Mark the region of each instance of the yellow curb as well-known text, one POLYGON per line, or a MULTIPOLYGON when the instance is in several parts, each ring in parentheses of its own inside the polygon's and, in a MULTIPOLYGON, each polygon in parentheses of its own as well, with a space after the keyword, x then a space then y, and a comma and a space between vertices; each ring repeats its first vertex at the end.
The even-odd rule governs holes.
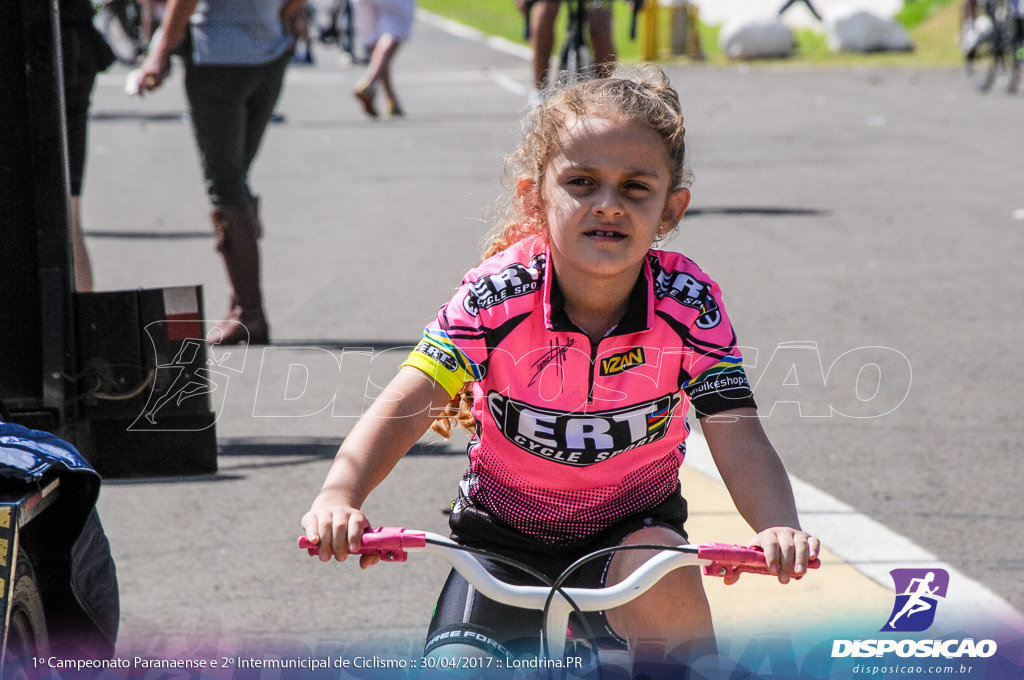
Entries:
MULTIPOLYGON (((704 585, 715 621, 716 633, 720 636, 791 632, 811 626, 831 624, 838 620, 878 622, 882 625, 893 604, 893 593, 828 551, 826 546, 821 555, 822 566, 802 579, 785 585, 770 577, 747 573, 733 586, 725 586, 719 577, 704 577, 704 585)), ((687 500, 690 512, 686 527, 691 543, 722 542, 747 545, 754 533, 740 515, 722 483, 684 464, 680 477, 683 495, 687 500)))

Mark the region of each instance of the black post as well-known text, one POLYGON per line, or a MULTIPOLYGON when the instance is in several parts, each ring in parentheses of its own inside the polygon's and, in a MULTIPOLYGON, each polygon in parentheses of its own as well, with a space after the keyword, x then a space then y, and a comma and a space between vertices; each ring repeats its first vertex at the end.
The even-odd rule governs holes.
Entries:
POLYGON ((72 298, 73 264, 70 243, 69 185, 60 55, 59 13, 57 0, 0 0, 0 234, 0 358, 0 397, 14 421, 59 433, 69 415, 67 393, 73 393, 76 368, 72 298))

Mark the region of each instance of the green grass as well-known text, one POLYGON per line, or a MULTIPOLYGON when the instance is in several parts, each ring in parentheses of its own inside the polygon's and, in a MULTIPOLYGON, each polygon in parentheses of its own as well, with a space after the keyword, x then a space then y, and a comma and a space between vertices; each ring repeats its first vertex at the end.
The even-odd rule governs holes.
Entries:
MULTIPOLYGON (((828 49, 823 34, 810 30, 796 30, 797 52, 792 58, 767 63, 834 65, 887 65, 932 66, 960 64, 962 59, 956 41, 959 31, 959 2, 955 0, 908 0, 897 18, 907 29, 915 45, 913 53, 853 54, 837 54, 828 49)), ((473 27, 485 33, 525 45, 523 16, 516 8, 513 0, 418 0, 419 6, 434 13, 473 27)), ((627 63, 641 61, 642 41, 629 39, 630 9, 623 3, 615 3, 615 37, 620 59, 627 63)), ((718 27, 701 24, 699 32, 707 63, 731 63, 718 48, 718 27)), ((659 24, 658 44, 661 48, 657 57, 660 62, 687 61, 684 57, 667 54, 670 29, 667 12, 663 12, 659 24)), ((560 36, 564 34, 565 11, 555 34, 560 36)))
POLYGON ((905 0, 905 4, 896 17, 906 28, 915 28, 923 23, 940 11, 952 4, 960 4, 952 2, 954 0, 905 0))

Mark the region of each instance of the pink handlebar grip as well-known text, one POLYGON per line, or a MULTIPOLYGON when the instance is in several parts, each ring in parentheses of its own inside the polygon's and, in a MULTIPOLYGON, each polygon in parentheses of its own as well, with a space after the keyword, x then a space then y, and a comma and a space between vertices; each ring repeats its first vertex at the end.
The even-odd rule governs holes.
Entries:
MULTIPOLYGON (((698 558, 708 560, 712 563, 703 567, 703 574, 724 577, 739 573, 756 573, 768 575, 774 575, 767 565, 763 551, 760 547, 752 546, 742 546, 719 543, 713 543, 698 546, 698 558)), ((814 559, 808 563, 808 569, 816 569, 820 567, 820 560, 814 559)), ((802 576, 794 575, 797 579, 802 576)))
MULTIPOLYGON (((392 562, 407 562, 406 548, 423 548, 426 544, 426 537, 423 533, 407 532, 404 528, 394 527, 379 527, 368 531, 363 534, 360 549, 354 554, 378 554, 382 560, 392 562)), ((319 555, 319 545, 310 541, 307 537, 303 536, 298 539, 298 548, 306 549, 311 556, 319 555)))

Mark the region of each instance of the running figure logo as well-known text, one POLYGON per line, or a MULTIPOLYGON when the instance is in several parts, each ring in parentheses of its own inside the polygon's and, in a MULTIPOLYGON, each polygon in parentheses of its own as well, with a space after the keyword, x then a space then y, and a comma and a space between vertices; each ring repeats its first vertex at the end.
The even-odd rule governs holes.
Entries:
POLYGON ((897 569, 890 572, 893 578, 896 589, 895 603, 887 623, 880 631, 918 632, 923 631, 932 625, 935 617, 938 599, 944 599, 948 590, 949 576, 946 570, 936 569, 897 569))

